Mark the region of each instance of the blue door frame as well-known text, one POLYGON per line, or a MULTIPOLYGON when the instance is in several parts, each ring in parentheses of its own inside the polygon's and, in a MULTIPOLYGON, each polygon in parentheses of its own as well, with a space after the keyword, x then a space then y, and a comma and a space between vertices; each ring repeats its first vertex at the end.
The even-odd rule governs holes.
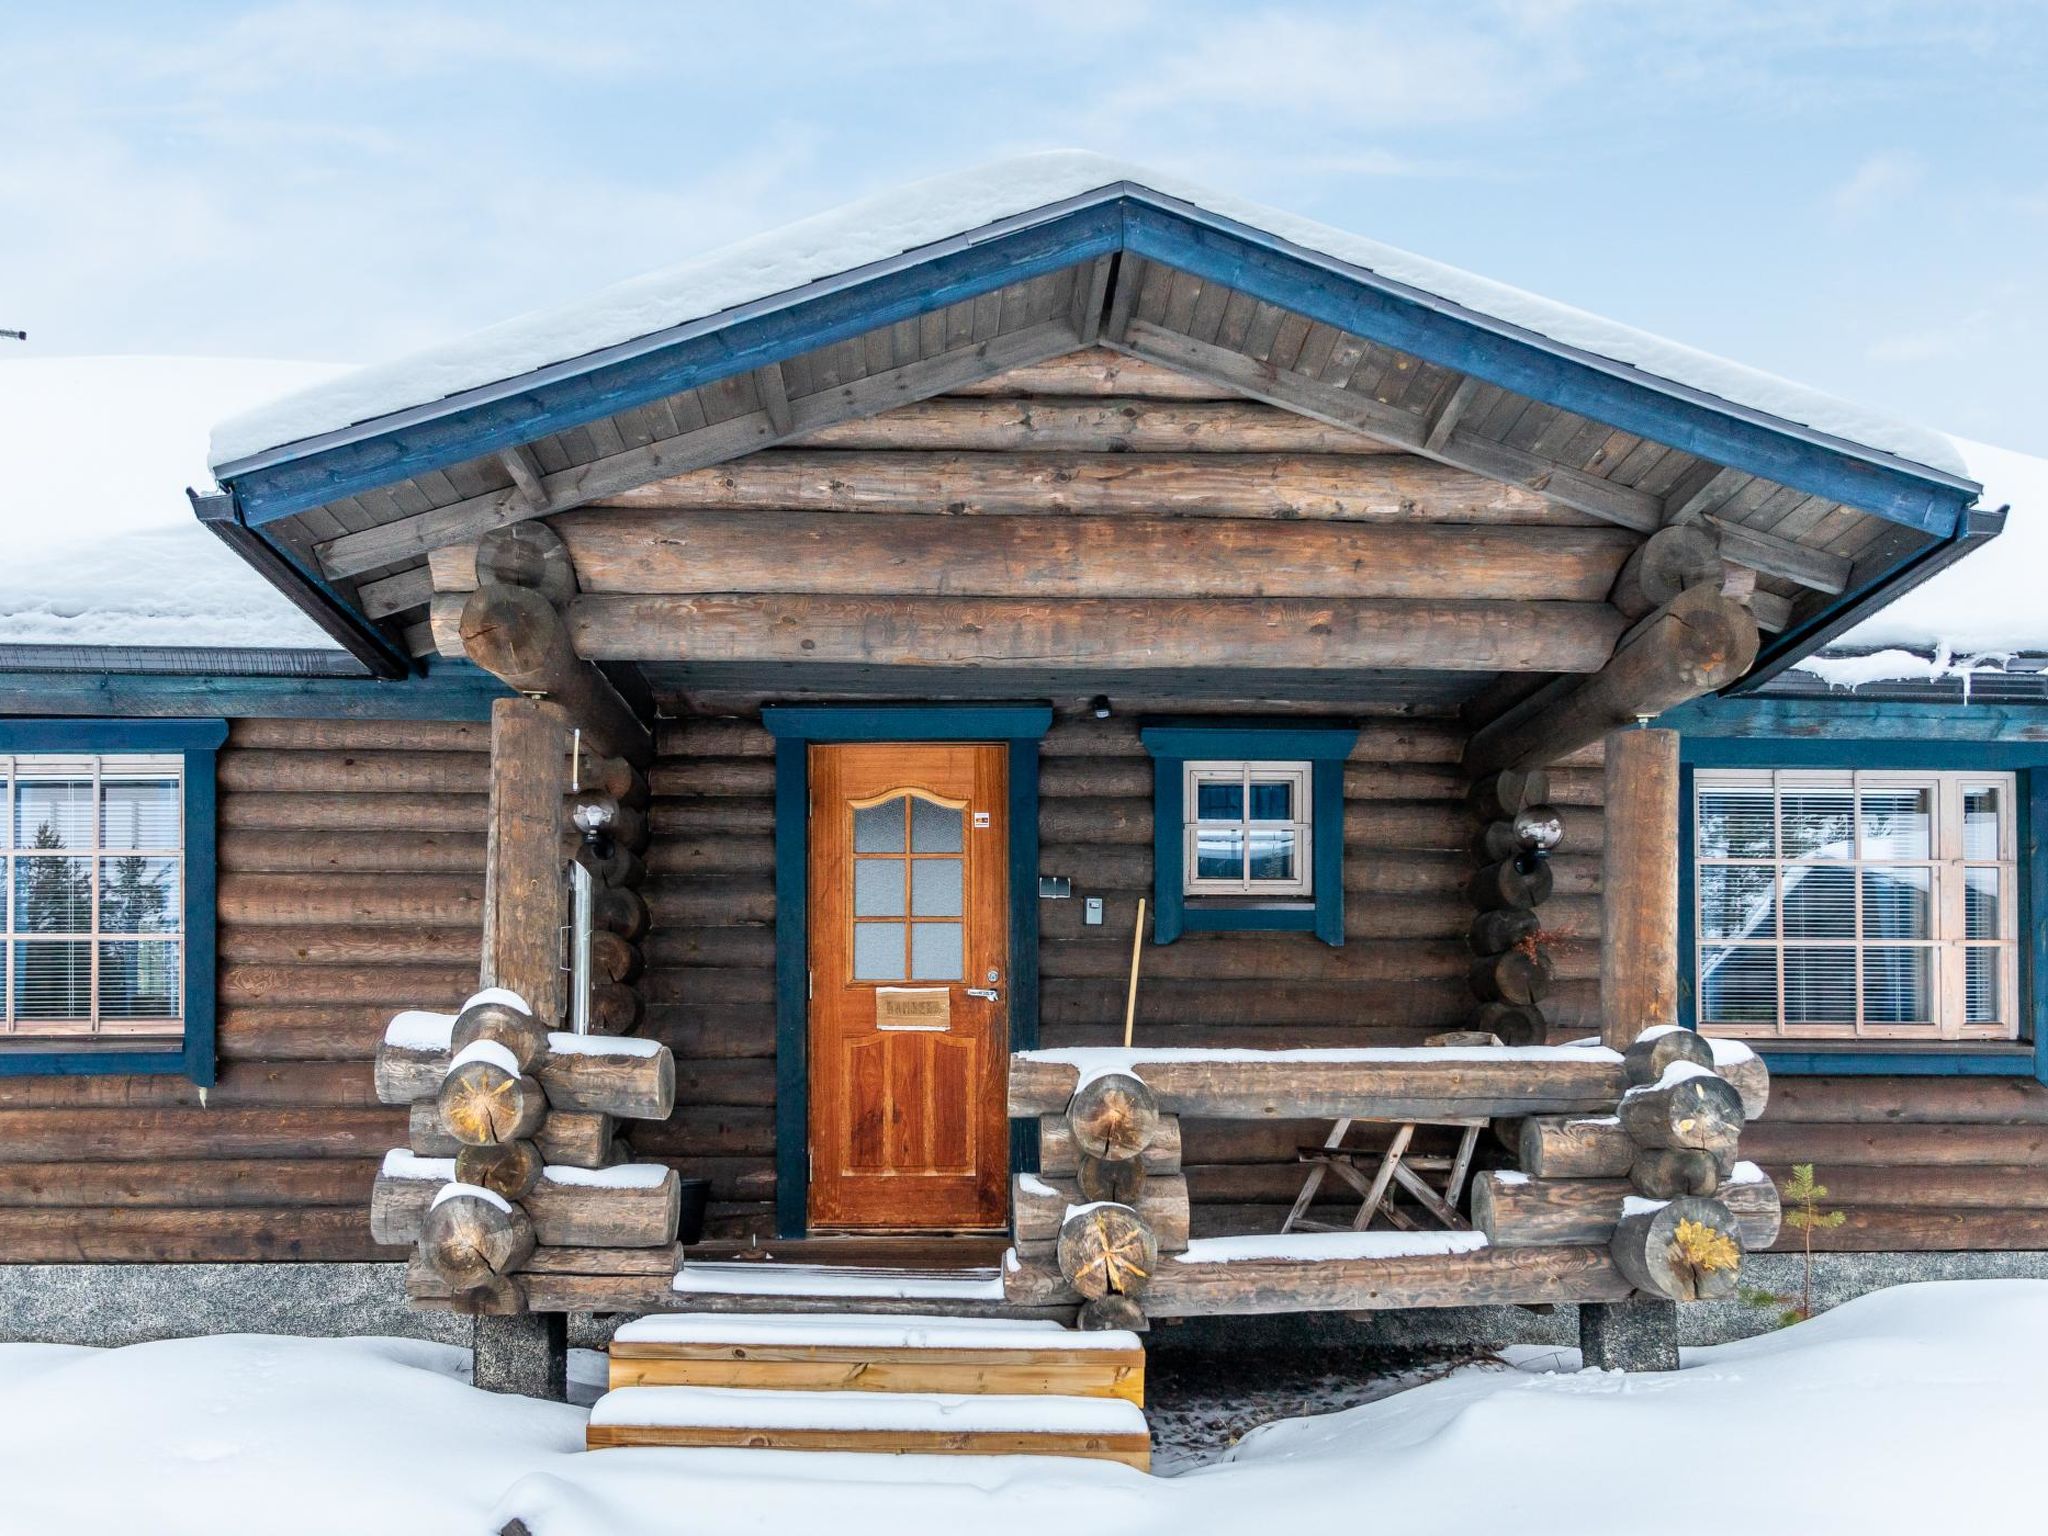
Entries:
MULTIPOLYGON (((1009 1050, 1034 1048, 1038 1032, 1038 743, 1051 727, 1051 707, 1044 705, 960 705, 956 706, 795 706, 763 708, 763 723, 775 739, 776 1142, 776 1229, 781 1238, 801 1238, 808 1232, 808 841, 809 811, 808 751, 811 745, 864 742, 1000 743, 1008 746, 1009 885, 1011 905, 1006 1023, 1009 1050)), ((1035 1152, 1012 1127, 1011 1169, 1027 1169, 1035 1152)))

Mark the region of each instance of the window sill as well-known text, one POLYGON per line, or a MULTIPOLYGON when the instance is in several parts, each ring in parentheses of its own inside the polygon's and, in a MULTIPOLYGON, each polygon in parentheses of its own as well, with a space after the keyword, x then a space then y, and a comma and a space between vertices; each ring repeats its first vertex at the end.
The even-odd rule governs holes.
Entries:
POLYGON ((1314 902, 1257 903, 1245 904, 1215 902, 1211 899, 1188 898, 1181 914, 1181 929, 1192 932, 1253 931, 1289 931, 1312 932, 1316 930, 1318 913, 1314 902))
POLYGON ((29 1045, 11 1043, 0 1048, 0 1077, 80 1075, 186 1075, 188 1068, 185 1043, 177 1042, 151 1046, 93 1046, 54 1039, 29 1045))
POLYGON ((2038 1076, 2041 1066, 2034 1045, 2023 1043, 1974 1044, 1945 1042, 1925 1045, 1766 1042, 1747 1041, 1775 1075, 1817 1075, 2038 1076))

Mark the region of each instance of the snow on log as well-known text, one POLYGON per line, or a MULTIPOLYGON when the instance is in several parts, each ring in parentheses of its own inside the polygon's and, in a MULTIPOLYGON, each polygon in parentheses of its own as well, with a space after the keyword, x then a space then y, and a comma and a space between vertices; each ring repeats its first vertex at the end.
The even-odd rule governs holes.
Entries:
POLYGON ((1631 1088, 1623 1094, 1616 1112, 1623 1128, 1639 1148, 1694 1148, 1718 1154, 1732 1154, 1746 1120, 1738 1090, 1710 1070, 1682 1063, 1670 1067, 1655 1085, 1631 1088))
POLYGON ((1722 1299, 1735 1293, 1741 1262, 1740 1229, 1723 1201, 1685 1196, 1664 1203, 1627 1199, 1608 1249, 1617 1267, 1636 1289, 1663 1300, 1686 1301, 1722 1299))
POLYGON ((454 1058, 436 1100, 443 1130, 466 1146, 485 1146, 533 1137, 545 1118, 548 1104, 538 1079, 520 1072, 512 1055, 494 1042, 480 1041, 468 1046, 454 1058))
MULTIPOLYGON (((1532 1178, 1510 1170, 1479 1174, 1472 1183, 1472 1222, 1496 1247, 1606 1246, 1612 1239, 1623 1210, 1636 1192, 1622 1179, 1532 1178)), ((1761 1251, 1776 1241, 1780 1223, 1780 1202, 1775 1185, 1752 1164, 1738 1164, 1743 1176, 1730 1175, 1721 1185, 1716 1198, 1735 1220, 1745 1252, 1761 1251)))
POLYGON ((1706 1039, 1693 1030, 1667 1025, 1645 1030, 1623 1053, 1624 1073, 1631 1087, 1655 1084, 1672 1064, 1683 1062, 1713 1070, 1713 1049, 1706 1039))
POLYGON ((1159 1247, 1154 1235, 1136 1211, 1121 1205, 1103 1203, 1069 1208, 1059 1231, 1056 1255, 1059 1271, 1069 1286, 1087 1301, 1110 1295, 1136 1296, 1143 1293, 1159 1265, 1159 1247))
POLYGON ((1079 1189, 1079 1180, 1021 1173, 1013 1178, 1013 1231, 1019 1250, 1049 1253, 1060 1238, 1069 1210, 1089 1206, 1131 1208, 1154 1236, 1156 1251, 1170 1253, 1185 1250, 1189 1238, 1190 1204, 1188 1180, 1176 1173, 1147 1178, 1142 1193, 1131 1202, 1091 1200, 1079 1189))
POLYGON ((419 1225, 418 1252, 427 1267, 457 1292, 481 1290, 511 1273, 534 1251, 535 1232, 526 1212, 513 1203, 484 1190, 456 1183, 444 1186, 431 1199, 419 1225))
POLYGON ((529 1012, 502 1001, 488 1000, 467 1006, 456 1018, 450 1034, 450 1049, 457 1054, 478 1041, 493 1041, 511 1052, 520 1073, 533 1073, 549 1054, 549 1030, 529 1012))
POLYGON ((1521 1121, 1516 1143, 1517 1159, 1522 1171, 1536 1179, 1593 1179, 1625 1177, 1638 1150, 1615 1116, 1530 1116, 1521 1121))

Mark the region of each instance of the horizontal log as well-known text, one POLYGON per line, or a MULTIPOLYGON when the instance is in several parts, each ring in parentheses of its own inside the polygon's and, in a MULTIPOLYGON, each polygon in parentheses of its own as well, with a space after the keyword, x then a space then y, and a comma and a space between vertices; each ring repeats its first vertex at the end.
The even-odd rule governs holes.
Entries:
POLYGON ((254 1107, 191 1109, 64 1108, 0 1110, 0 1162, 141 1162, 178 1157, 366 1157, 398 1143, 405 1135, 406 1112, 388 1108, 317 1108, 254 1107))
POLYGON ((1529 490, 1404 454, 1370 452, 1354 455, 1270 453, 1237 456, 1220 454, 852 452, 768 450, 725 464, 659 481, 604 498, 604 505, 649 508, 732 510, 785 508, 837 512, 938 512, 949 515, 1071 513, 1341 519, 1370 522, 1539 523, 1591 526, 1599 520, 1557 506, 1529 490))
MULTIPOLYGON (((596 1112, 556 1111, 547 1116, 532 1138, 545 1164, 598 1169, 616 1162, 615 1141, 621 1129, 610 1115, 596 1112)), ((410 1105, 408 1147, 419 1156, 451 1159, 459 1154, 462 1145, 441 1125, 437 1104, 432 1098, 410 1105)))
POLYGON ((1196 402, 1129 399, 1029 399, 940 397, 904 404, 882 414, 838 423, 804 436, 798 446, 846 451, 875 450, 898 451, 1221 452, 1372 453, 1378 445, 1361 435, 1255 402, 1237 399, 1196 402))
POLYGON ((1594 672, 1605 664, 1623 627, 1619 615, 1605 603, 1504 603, 1378 599, 1203 599, 1198 617, 1183 602, 1168 599, 858 598, 777 594, 727 597, 580 596, 566 613, 575 651, 594 661, 784 662, 964 666, 1000 671, 1021 667, 1419 668, 1440 671, 1594 672))
MULTIPOLYGON (((1475 1178, 1472 1189, 1472 1222, 1495 1246, 1505 1248, 1550 1245, 1590 1245, 1604 1248, 1611 1240, 1625 1202, 1634 1192, 1626 1180, 1590 1179, 1540 1179, 1488 1172, 1475 1178)), ((1723 1182, 1713 1196, 1735 1220, 1744 1251, 1757 1252, 1769 1248, 1778 1237, 1781 1206, 1776 1185, 1766 1178, 1742 1183, 1723 1182)))
MULTIPOLYGON (((1063 1116, 1048 1116, 1038 1120, 1039 1172, 1051 1178, 1070 1178, 1078 1173, 1080 1155, 1073 1136, 1063 1116)), ((1182 1139, 1179 1118, 1169 1116, 1160 1118, 1138 1161, 1148 1174, 1172 1174, 1180 1169, 1182 1139)))
POLYGON ((218 971, 218 990, 222 1001, 287 1004, 377 1003, 393 1009, 414 1005, 422 999, 459 998, 475 986, 476 966, 471 962, 439 964, 371 965, 291 965, 229 964, 218 971))
MULTIPOLYGON (((565 1180, 544 1172, 541 1181, 520 1201, 532 1222, 536 1242, 547 1247, 656 1248, 675 1241, 680 1197, 678 1179, 673 1169, 662 1168, 658 1182, 625 1183, 636 1176, 627 1170, 613 1170, 605 1176, 615 1182, 599 1185, 565 1180)), ((372 1231, 379 1243, 394 1246, 416 1242, 424 1215, 443 1183, 437 1180, 378 1175, 371 1199, 372 1231)), ((627 1165, 650 1170, 655 1165, 627 1165)))
POLYGON ((1858 1075, 1833 1077, 1782 1076, 1773 1082, 1770 1114, 1773 1123, 1897 1125, 1969 1124, 1980 1125, 2048 1125, 2048 1087, 2031 1078, 1981 1077, 1887 1077, 1858 1075))
MULTIPOLYGON (((1820 1203, 1823 1209, 1873 1206, 1903 1209, 1972 1211, 1981 1210, 2048 1210, 2048 1167, 2017 1163, 2009 1165, 1902 1167, 1848 1165, 1816 1167, 1816 1179, 1829 1193, 1820 1203)), ((1782 1179, 1790 1177, 1790 1167, 1782 1165, 1773 1174, 1782 1179)))
MULTIPOLYGON (((1458 879, 1444 881, 1442 889, 1461 890, 1473 870, 1468 849, 1472 824, 1464 812, 1449 802, 1348 802, 1344 812, 1344 843, 1348 853, 1437 852, 1453 856, 1458 879)), ((1154 823, 1150 797, 1045 799, 1039 806, 1039 827, 1045 849, 1041 861, 1063 858, 1062 844, 1145 848, 1147 870, 1154 823)), ((1383 859, 1347 857, 1345 872, 1346 890, 1388 891, 1400 888, 1376 869, 1383 859)), ((1600 845, 1591 837, 1573 842, 1551 862, 1585 858, 1600 845)), ((1569 871, 1560 866, 1553 871, 1559 894, 1578 894, 1566 883, 1569 871)), ((1589 870, 1573 878, 1597 879, 1589 870)))
MULTIPOLYGON (((1149 1318, 1326 1311, 1353 1312, 1433 1307, 1614 1301, 1626 1298, 1630 1289, 1603 1250, 1587 1248, 1482 1249, 1475 1252, 1382 1259, 1317 1261, 1240 1260, 1229 1263, 1189 1264, 1176 1257, 1162 1261, 1143 1299, 1149 1318)), ((1057 1270, 1038 1261, 1006 1273, 1006 1296, 1019 1304, 1055 1304, 1067 1295, 1057 1270)))
POLYGON ((1616 1116, 1529 1116, 1520 1121, 1514 1144, 1521 1170, 1536 1179, 1625 1179, 1638 1151, 1616 1116))
MULTIPOLYGON (((1457 939, 1386 941, 1367 939, 1335 948, 1301 935, 1233 934, 1191 934, 1146 953, 1143 970, 1147 980, 1220 980, 1314 982, 1458 979, 1465 976, 1473 958, 1457 939)), ((1076 941, 1046 948, 1041 961, 1041 977, 1112 979, 1128 975, 1128 944, 1076 941)), ((1559 938, 1543 946, 1546 980, 1598 978, 1597 944, 1559 938)))
MULTIPOLYGON (((1813 1232, 1813 1249, 1824 1252, 2037 1251, 2048 1249, 2048 1211, 2029 1209, 1939 1211, 1874 1207, 1847 1207, 1843 1225, 1813 1232)), ((1779 1236, 1777 1251, 1797 1251, 1803 1235, 1789 1226, 1779 1236)))
POLYGON ((227 750, 218 755, 217 784, 224 793, 251 792, 382 794, 481 794, 488 791, 489 754, 473 752, 254 750, 227 750))
POLYGON ((248 718, 229 721, 227 750, 342 751, 465 752, 489 753, 488 721, 353 719, 278 719, 248 718))
POLYGON ((1414 524, 1356 527, 1331 522, 1119 516, 952 518, 884 514, 861 517, 799 511, 641 512, 586 509, 558 520, 585 594, 793 593, 850 595, 941 593, 1039 599, 1273 597, 1463 599, 1594 602, 1604 599, 1635 540, 1623 530, 1414 524))
POLYGON ((230 873, 219 878, 218 909, 222 923, 295 927, 308 924, 451 927, 481 925, 484 884, 480 875, 413 875, 399 881, 388 874, 260 874, 230 873))
POLYGON ((379 1170, 375 1159, 192 1158, 122 1163, 0 1163, 0 1207, 33 1207, 47 1210, 105 1206, 172 1209, 325 1206, 348 1206, 361 1202, 379 1170))
POLYGON ((258 831, 482 833, 488 826, 487 796, 476 794, 242 793, 222 795, 217 814, 223 835, 240 830, 258 831))
MULTIPOLYGON (((1086 924, 1083 901, 1074 899, 1041 903, 1040 920, 1046 963, 1063 948, 1084 943, 1123 946, 1126 964, 1137 899, 1152 896, 1148 881, 1122 879, 1119 861, 1133 850, 1090 848, 1050 852, 1041 862, 1042 873, 1066 875, 1077 882, 1076 896, 1101 896, 1105 905, 1101 924, 1086 924), (1088 875, 1101 865, 1119 878, 1094 880, 1088 875)), ((1356 900, 1345 903, 1346 940, 1463 940, 1475 914, 1456 879, 1460 868, 1446 856, 1439 867, 1444 880, 1440 888, 1361 892, 1362 896, 1397 896, 1399 900, 1356 900)), ((1598 942, 1602 909, 1596 894, 1553 897, 1537 913, 1545 929, 1562 938, 1598 942)), ((1289 956, 1288 974, 1319 975, 1312 939, 1281 947, 1289 956)), ((1148 974, 1154 958, 1211 936, 1185 935, 1172 945, 1147 953, 1148 974)), ((1236 933, 1220 936, 1216 948, 1251 942, 1253 935, 1236 933)), ((1377 866, 1397 854, 1350 860, 1351 868, 1377 866)), ((1374 876, 1361 875, 1384 887, 1392 878, 1384 867, 1374 876)), ((1430 869, 1404 871, 1406 877, 1427 878, 1430 869)))
MULTIPOLYGON (((658 1120, 668 1116, 675 1103, 675 1071, 672 1053, 649 1042, 620 1042, 621 1049, 592 1049, 598 1042, 578 1042, 575 1036, 551 1035, 549 1053, 533 1069, 552 1111, 606 1113, 620 1119, 658 1120)), ((449 1067, 450 1054, 446 1049, 420 1048, 383 1043, 379 1045, 375 1070, 376 1091, 382 1103, 408 1104, 436 1095, 449 1067)))
MULTIPOLYGON (((1467 734, 1454 723, 1423 717, 1365 718, 1357 720, 1357 733, 1346 763, 1368 769, 1378 767, 1435 766, 1456 772, 1467 734)), ((1136 716, 1120 713, 1106 719, 1056 712, 1054 727, 1040 743, 1041 760, 1047 768, 1070 759, 1149 761, 1136 716)))
POLYGON ((639 1035, 668 1045, 679 1060, 729 1060, 773 1058, 776 1050, 775 1010, 772 1006, 744 1004, 736 1005, 651 1005, 639 1035))
POLYGON ((0 1250, 14 1264, 149 1263, 358 1262, 390 1257, 370 1240, 368 1206, 358 1198, 343 1206, 282 1206, 202 1209, 153 1209, 124 1206, 76 1207, 58 1214, 29 1208, 0 1209, 0 1250))
MULTIPOLYGON (((1071 1177, 1023 1174, 1012 1180, 1012 1231, 1021 1251, 1028 1245, 1047 1253, 1058 1237, 1069 1207, 1087 1204, 1071 1177)), ((1189 1193, 1187 1180, 1178 1174, 1166 1173, 1148 1176, 1134 1208, 1157 1242, 1161 1253, 1183 1251, 1188 1241, 1189 1193)))
POLYGON ((1770 1117, 1745 1127, 1740 1144, 1741 1155, 1773 1168, 1811 1161, 1821 1171, 1823 1184, 1828 1173, 1850 1166, 1911 1168, 2010 1165, 2048 1159, 2048 1125, 1987 1126, 1962 1124, 1806 1124, 1786 1122, 1770 1117))
MULTIPOLYGON (((1311 992, 1277 983, 1258 989, 1192 987, 1170 1013, 1152 1013, 1142 987, 1136 1037, 1147 1047, 1278 1050, 1340 1048, 1413 1048, 1423 1046, 1428 1036, 1466 1027, 1475 1007, 1462 983, 1441 982, 1420 984, 1354 983, 1350 1009, 1334 1013, 1331 998, 1344 990, 1325 986, 1311 992), (1262 1007, 1263 993, 1278 994, 1262 1007)), ((1123 1005, 1101 1002, 1110 993, 1101 983, 1053 983, 1055 1008, 1042 1012, 1041 1044, 1048 1048, 1099 1048, 1121 1044, 1123 1005), (1063 992, 1076 984, 1097 987, 1095 994, 1063 992)), ((1562 982, 1543 1005, 1555 1045, 1583 1037, 1597 1010, 1597 983, 1562 982)))
MULTIPOLYGON (((1225 1118, 1435 1118, 1459 1115, 1479 1116, 1560 1113, 1611 1106, 1621 1094, 1620 1065, 1605 1052, 1547 1054, 1502 1050, 1347 1059, 1327 1055, 1225 1060, 1130 1053, 1134 1068, 1167 1113, 1225 1118)), ((1062 1112, 1081 1076, 1077 1065, 1042 1054, 1023 1053, 1012 1056, 1008 1100, 1012 1118, 1062 1112)))
POLYGON ((735 1106, 693 1106, 680 1108, 663 1121, 643 1123, 632 1129, 633 1144, 638 1154, 656 1158, 688 1158, 700 1154, 714 1156, 759 1156, 772 1154, 776 1146, 776 1130, 773 1110, 735 1106))
POLYGON ((393 1009, 381 1003, 355 1003, 276 1006, 225 1001, 216 1012, 217 1049, 222 1061, 342 1061, 367 1063, 373 1058, 393 1009))
POLYGON ((1090 396, 1110 395, 1165 400, 1235 399, 1240 397, 1216 385, 1180 372, 1096 347, 1013 369, 995 377, 947 392, 951 395, 976 397, 1016 395, 1090 396))
POLYGON ((180 1075, 32 1075, 0 1077, 0 1108, 243 1108, 261 1106, 288 1108, 373 1107, 378 1103, 368 1060, 296 1061, 232 1061, 222 1063, 216 1082, 205 1090, 180 1075))
POLYGON ((480 932, 474 925, 444 928, 313 924, 298 926, 246 926, 238 924, 219 928, 217 955, 223 963, 258 965, 465 965, 474 970, 480 958, 480 932))
POLYGON ((463 874, 480 876, 484 866, 484 818, 480 801, 476 829, 458 832, 357 830, 341 831, 268 831, 243 828, 224 831, 218 842, 219 869, 234 873, 307 874, 370 872, 389 874, 463 874))

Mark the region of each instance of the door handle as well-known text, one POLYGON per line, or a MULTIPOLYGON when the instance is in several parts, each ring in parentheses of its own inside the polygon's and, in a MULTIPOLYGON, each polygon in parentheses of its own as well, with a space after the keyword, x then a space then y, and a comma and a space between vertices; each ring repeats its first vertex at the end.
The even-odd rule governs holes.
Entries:
POLYGON ((994 1002, 1000 1000, 1000 993, 998 989, 992 988, 971 988, 965 988, 965 995, 994 1002))

